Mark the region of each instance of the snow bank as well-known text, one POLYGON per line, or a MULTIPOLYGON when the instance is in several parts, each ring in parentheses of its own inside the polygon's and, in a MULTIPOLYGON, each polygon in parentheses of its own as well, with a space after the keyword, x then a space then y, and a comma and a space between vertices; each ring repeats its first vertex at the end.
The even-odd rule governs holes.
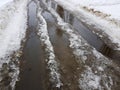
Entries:
MULTIPOLYGON (((7 66, 13 68, 14 70, 14 72, 9 74, 9 75, 12 79, 11 83, 10 84, 13 89, 14 87, 18 77, 19 72, 19 68, 17 67, 16 67, 15 63, 11 65, 10 63, 11 63, 12 60, 11 55, 18 51, 19 50, 21 46, 21 42, 25 36, 25 34, 27 26, 27 0, 20 0, 16 2, 12 2, 6 6, 4 7, 6 8, 2 9, 2 12, 4 12, 3 17, 4 15, 8 17, 10 19, 4 18, 6 19, 1 18, 0 17, 0 21, 2 19, 4 23, 5 22, 6 22, 6 26, 0 30, 0 43, 1 41, 0 46, 0 71, 3 67, 3 63, 4 64, 10 65, 11 66, 7 66)), ((1 17, 1 12, 0 15, 1 17)), ((1 23, 0 25, 1 27, 1 23)), ((2 25, 4 25, 3 23, 2 25)), ((2 74, 1 72, 0 74, 2 74)))
POLYGON ((118 19, 120 22, 120 13, 118 12, 120 9, 120 0, 93 0, 95 1, 91 0, 81 0, 83 1, 79 0, 74 0, 76 1, 72 0, 67 0, 68 2, 74 4, 76 6, 88 6, 86 7, 91 8, 95 10, 95 11, 99 11, 104 13, 110 15, 110 18, 118 19))
POLYGON ((92 90, 96 89, 101 90, 100 83, 101 78, 97 75, 95 75, 92 71, 90 67, 87 67, 87 70, 84 71, 84 74, 80 75, 83 77, 79 80, 80 86, 81 89, 82 87, 82 90, 90 90, 91 87, 92 90))
POLYGON ((104 13, 112 15, 111 16, 111 18, 119 19, 120 21, 120 13, 118 12, 120 9, 120 0, 93 0, 95 1, 91 0, 81 0, 83 1, 79 0, 65 0, 73 4, 75 4, 75 6, 87 6, 96 10, 96 11, 100 11, 104 13))
POLYGON ((7 26, 11 18, 14 14, 19 5, 17 4, 19 3, 8 2, 10 3, 8 3, 2 7, 0 9, 0 31, 5 29, 7 26))
POLYGON ((82 5, 87 6, 90 5, 88 6, 93 5, 107 5, 120 4, 120 0, 66 0, 67 2, 77 5, 82 5))
POLYGON ((111 16, 109 18, 113 19, 111 18, 113 18, 117 20, 119 20, 119 24, 120 22, 120 12, 119 14, 120 6, 120 2, 119 4, 111 5, 104 5, 98 6, 100 5, 96 6, 98 5, 94 6, 90 6, 91 9, 92 7, 95 11, 99 11, 107 14, 111 16))
POLYGON ((12 0, 0 0, 0 7, 4 5, 9 2, 14 1, 12 0))
POLYGON ((59 88, 63 85, 62 84, 60 80, 60 75, 58 67, 58 64, 56 60, 54 59, 56 59, 55 56, 53 47, 50 41, 50 40, 47 29, 47 24, 45 20, 41 14, 42 10, 39 5, 41 4, 38 3, 37 13, 38 21, 38 31, 39 29, 38 34, 40 37, 40 39, 43 44, 43 45, 45 48, 47 54, 47 58, 48 57, 46 61, 48 65, 48 67, 50 70, 50 78, 51 76, 50 80, 53 84, 54 86, 55 84, 55 87, 59 88))
POLYGON ((16 9, 15 13, 14 11, 14 16, 9 16, 11 17, 10 19, 10 23, 8 23, 7 27, 2 31, 0 31, 0 43, 1 41, 0 46, 0 58, 5 58, 3 57, 7 56, 11 54, 11 52, 18 50, 20 47, 21 39, 25 36, 26 26, 26 21, 27 23, 26 18, 27 20, 26 11, 27 13, 25 5, 23 3, 25 3, 26 5, 25 1, 22 3, 20 1, 19 9, 16 9))

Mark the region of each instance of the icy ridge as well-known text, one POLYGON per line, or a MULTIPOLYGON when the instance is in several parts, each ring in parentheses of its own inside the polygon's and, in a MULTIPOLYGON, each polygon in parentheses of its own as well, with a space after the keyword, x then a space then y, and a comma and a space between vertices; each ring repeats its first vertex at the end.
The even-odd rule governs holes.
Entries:
POLYGON ((39 28, 38 34, 40 37, 41 42, 42 42, 45 47, 45 51, 47 52, 48 58, 46 61, 48 65, 48 67, 50 70, 51 79, 50 80, 53 84, 54 82, 55 87, 60 88, 62 86, 62 82, 60 80, 60 75, 58 67, 58 64, 56 60, 54 59, 56 59, 55 56, 52 44, 51 44, 47 29, 47 24, 45 20, 41 14, 42 11, 40 10, 42 10, 39 6, 38 4, 37 16, 38 18, 38 30, 39 28))

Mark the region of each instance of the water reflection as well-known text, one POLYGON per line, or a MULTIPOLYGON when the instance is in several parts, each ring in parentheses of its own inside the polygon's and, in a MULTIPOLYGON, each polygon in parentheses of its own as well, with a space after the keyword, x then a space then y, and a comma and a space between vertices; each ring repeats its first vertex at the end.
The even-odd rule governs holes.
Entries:
POLYGON ((22 62, 21 66, 20 81, 17 83, 16 88, 15 90, 47 90, 45 89, 46 87, 46 79, 47 77, 46 72, 45 57, 44 52, 41 45, 39 38, 37 35, 36 30, 37 32, 36 28, 37 24, 36 12, 36 8, 37 8, 35 3, 33 2, 31 2, 28 7, 29 7, 28 10, 29 8, 28 17, 29 15, 28 20, 28 32, 29 32, 27 36, 27 40, 25 45, 24 47, 23 54, 21 58, 21 64, 22 62), (25 63, 22 63, 23 62, 25 63))
POLYGON ((70 13, 62 8, 62 7, 58 5, 57 10, 58 14, 64 19, 64 21, 72 25, 77 32, 92 46, 95 48, 104 55, 112 59, 113 59, 118 62, 120 60, 119 56, 120 58, 120 52, 116 51, 112 49, 107 45, 95 34, 90 30, 88 29, 86 25, 79 20, 70 13))

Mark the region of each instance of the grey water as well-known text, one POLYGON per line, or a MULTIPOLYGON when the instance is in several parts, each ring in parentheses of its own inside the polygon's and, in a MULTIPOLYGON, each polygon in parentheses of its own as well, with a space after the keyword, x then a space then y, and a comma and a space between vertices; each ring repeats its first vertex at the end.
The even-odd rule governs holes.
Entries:
POLYGON ((21 62, 20 69, 21 67, 20 74, 20 80, 18 81, 16 85, 16 89, 14 90, 46 90, 45 88, 46 72, 46 67, 44 55, 44 50, 43 50, 38 36, 37 35, 37 27, 36 29, 37 25, 36 11, 36 7, 37 8, 35 3, 33 2, 31 2, 28 6, 28 26, 27 33, 28 31, 27 36, 27 40, 24 47, 23 54, 21 58, 20 64, 21 62))

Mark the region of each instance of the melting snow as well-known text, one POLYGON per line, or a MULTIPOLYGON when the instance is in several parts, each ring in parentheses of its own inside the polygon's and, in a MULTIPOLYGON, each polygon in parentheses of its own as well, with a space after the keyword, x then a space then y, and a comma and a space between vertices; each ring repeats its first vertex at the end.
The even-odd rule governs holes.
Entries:
POLYGON ((80 86, 81 89, 84 90, 90 90, 99 89, 100 90, 100 82, 101 78, 97 75, 95 75, 92 71, 90 67, 87 67, 87 69, 84 73, 84 74, 81 75, 81 79, 79 80, 80 86))
MULTIPOLYGON (((0 20, 3 20, 4 24, 2 23, 0 23, 0 26, 5 26, 5 27, 1 29, 0 27, 0 43, 1 41, 0 46, 0 69, 2 69, 3 65, 3 63, 5 63, 9 64, 11 61, 11 55, 15 52, 16 52, 20 49, 21 45, 21 42, 25 36, 25 34, 27 26, 27 0, 21 1, 23 0, 21 0, 14 2, 14 1, 7 4, 2 8, 0 12, 3 12, 1 13, 0 14, 0 20), (5 18, 4 16, 5 14, 5 18)), ((17 66, 13 64, 9 66, 13 69, 14 69, 15 72, 10 74, 9 76, 12 78, 12 82, 10 84, 13 89, 14 87, 14 86, 17 80, 19 72, 19 68, 17 67, 15 67, 17 66)))
POLYGON ((38 30, 38 34, 40 37, 41 42, 42 40, 44 47, 45 45, 45 49, 48 55, 48 59, 46 60, 49 68, 50 70, 51 79, 50 79, 52 83, 55 83, 53 84, 57 86, 56 87, 60 88, 62 85, 62 84, 60 80, 60 73, 57 71, 59 71, 58 66, 58 64, 56 60, 54 59, 56 59, 55 56, 52 44, 51 44, 47 29, 47 24, 45 20, 41 14, 42 9, 41 9, 39 5, 41 4, 37 3, 38 5, 36 6, 38 6, 37 10, 38 24, 39 22, 38 26, 39 32, 38 30))

